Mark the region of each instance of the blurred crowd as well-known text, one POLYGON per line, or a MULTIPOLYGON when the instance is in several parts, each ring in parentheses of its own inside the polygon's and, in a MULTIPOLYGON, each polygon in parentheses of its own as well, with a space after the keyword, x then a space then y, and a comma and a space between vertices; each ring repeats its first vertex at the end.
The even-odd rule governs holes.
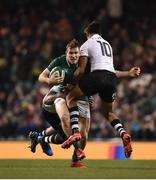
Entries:
MULTIPOLYGON (((100 21, 102 25, 102 34, 105 39, 109 41, 113 48, 115 68, 118 70, 128 70, 134 66, 140 66, 142 74, 138 79, 119 79, 118 86, 118 94, 115 104, 115 110, 117 114, 123 122, 128 132, 132 134, 133 139, 140 140, 152 140, 156 139, 156 24, 155 20, 156 2, 149 0, 144 0, 136 2, 133 0, 130 1, 118 0, 118 12, 113 14, 113 7, 111 10, 113 0, 72 1, 64 0, 48 0, 44 2, 40 1, 20 0, 15 1, 7 0, 0 3, 0 139, 26 139, 30 130, 41 130, 49 125, 43 119, 40 110, 41 102, 44 95, 48 90, 47 86, 37 83, 38 76, 49 63, 51 59, 64 53, 66 44, 75 36, 82 44, 85 40, 83 32, 84 27, 92 20, 96 19, 100 21)), ((117 136, 113 130, 98 110, 98 97, 96 94, 95 98, 97 105, 92 113, 92 117, 90 135, 90 139, 99 139, 112 138, 117 136)))

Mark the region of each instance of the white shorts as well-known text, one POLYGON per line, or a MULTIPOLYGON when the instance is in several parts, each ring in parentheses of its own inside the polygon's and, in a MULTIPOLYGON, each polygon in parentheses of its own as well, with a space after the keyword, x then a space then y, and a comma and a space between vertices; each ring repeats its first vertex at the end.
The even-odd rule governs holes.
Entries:
POLYGON ((79 101, 78 99, 77 104, 79 111, 80 118, 81 117, 90 119, 90 113, 89 102, 80 100, 79 101))
MULTIPOLYGON (((89 118, 90 120, 90 113, 89 102, 80 100, 79 101, 78 99, 77 104, 79 111, 79 113, 80 117, 85 118, 89 118)), ((42 107, 43 108, 47 111, 51 113, 56 113, 55 108, 55 104, 54 103, 51 105, 47 105, 44 103, 44 99, 43 98, 42 107)))

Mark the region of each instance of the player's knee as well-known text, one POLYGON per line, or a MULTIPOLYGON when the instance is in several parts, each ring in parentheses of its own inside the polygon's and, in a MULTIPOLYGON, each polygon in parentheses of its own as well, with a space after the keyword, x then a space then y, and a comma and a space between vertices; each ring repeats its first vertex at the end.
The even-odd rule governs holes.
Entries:
POLYGON ((44 104, 47 105, 52 105, 53 101, 52 97, 49 95, 45 97, 44 100, 44 104))

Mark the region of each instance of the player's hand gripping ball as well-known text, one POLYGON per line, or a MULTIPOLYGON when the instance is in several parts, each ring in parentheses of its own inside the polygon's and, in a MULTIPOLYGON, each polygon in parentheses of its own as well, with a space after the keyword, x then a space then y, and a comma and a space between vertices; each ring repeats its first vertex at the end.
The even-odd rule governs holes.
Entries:
POLYGON ((55 85, 63 83, 65 76, 65 70, 59 66, 55 66, 57 67, 54 67, 51 71, 49 75, 50 81, 53 82, 49 84, 54 84, 55 85))

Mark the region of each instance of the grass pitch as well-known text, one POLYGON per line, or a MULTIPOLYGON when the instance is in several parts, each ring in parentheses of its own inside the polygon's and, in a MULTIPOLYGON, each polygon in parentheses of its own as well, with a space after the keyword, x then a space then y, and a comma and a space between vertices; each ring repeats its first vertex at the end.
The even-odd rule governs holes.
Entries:
POLYGON ((30 179, 28 178, 35 179, 47 179, 45 178, 54 179, 71 179, 69 178, 76 179, 80 178, 78 179, 88 178, 93 179, 118 178, 122 179, 123 178, 142 178, 146 179, 155 178, 156 180, 156 161, 152 161, 142 160, 138 161, 134 160, 88 160, 84 161, 85 163, 88 167, 87 169, 73 168, 70 167, 70 161, 68 160, 56 160, 50 159, 52 160, 0 160, 0 178, 10 178, 15 179, 13 178, 30 179))

